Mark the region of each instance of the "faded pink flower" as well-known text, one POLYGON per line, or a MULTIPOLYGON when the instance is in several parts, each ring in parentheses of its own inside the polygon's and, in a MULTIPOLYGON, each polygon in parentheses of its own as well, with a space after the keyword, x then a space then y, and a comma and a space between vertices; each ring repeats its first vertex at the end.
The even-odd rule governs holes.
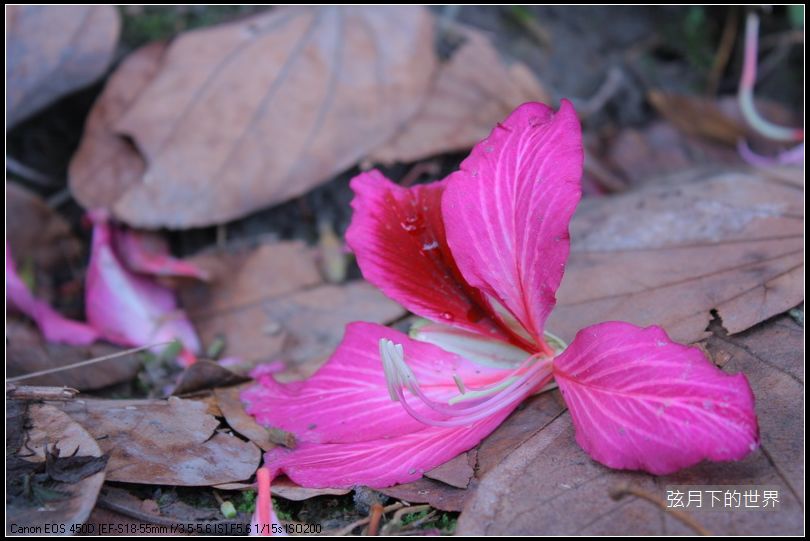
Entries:
POLYGON ((373 170, 352 180, 354 216, 346 238, 366 279, 413 312, 431 321, 413 328, 410 335, 372 323, 352 323, 331 359, 309 380, 283 385, 261 368, 253 374, 258 383, 243 394, 248 410, 260 423, 294 432, 300 444, 293 450, 276 448, 265 454, 265 463, 275 476, 283 473, 302 486, 315 487, 385 486, 411 481, 473 446, 495 429, 521 401, 556 381, 569 408, 579 443, 592 458, 610 467, 666 474, 704 460, 739 460, 759 445, 753 394, 744 375, 727 375, 714 366, 700 350, 676 344, 659 327, 640 328, 624 322, 607 322, 582 329, 568 347, 545 330, 569 252, 568 225, 579 200, 583 155, 579 122, 571 104, 564 100, 558 113, 538 103, 523 104, 474 148, 459 170, 442 181, 403 189, 373 170))

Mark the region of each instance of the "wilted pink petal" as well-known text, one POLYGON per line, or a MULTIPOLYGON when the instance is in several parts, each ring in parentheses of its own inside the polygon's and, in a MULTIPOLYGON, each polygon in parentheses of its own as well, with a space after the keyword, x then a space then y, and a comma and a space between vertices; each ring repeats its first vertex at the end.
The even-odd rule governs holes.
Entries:
POLYGON ((354 211, 351 224, 346 233, 347 243, 355 254, 364 278, 378 287, 387 295, 418 315, 492 336, 507 336, 486 312, 479 293, 465 283, 457 268, 446 242, 440 206, 441 197, 446 183, 440 182, 404 188, 390 181, 377 170, 357 175, 350 183, 356 195, 351 204, 354 211))
POLYGON ((571 104, 563 99, 559 113, 539 103, 528 103, 519 107, 485 139, 476 145, 469 157, 462 162, 460 170, 450 175, 442 200, 442 210, 448 244, 460 271, 468 283, 482 291, 507 324, 512 315, 538 344, 542 344, 544 323, 555 303, 555 293, 561 281, 569 250, 568 224, 579 200, 583 157, 579 122, 571 104))
POLYGON ((492 416, 467 426, 446 428, 430 426, 418 431, 393 437, 353 443, 337 443, 325 444, 303 443, 294 449, 276 448, 265 454, 265 463, 276 476, 284 472, 295 482, 302 486, 317 488, 345 488, 361 485, 378 488, 414 481, 422 477, 423 472, 435 468, 476 445, 496 428, 514 408, 507 408, 492 416))
POLYGON ((205 280, 209 279, 208 272, 193 263, 177 259, 171 256, 165 239, 158 234, 125 229, 114 231, 114 242, 117 254, 128 269, 134 272, 159 276, 182 276, 205 280))
POLYGON ((36 322, 46 340, 74 345, 85 345, 95 342, 98 338, 98 332, 86 324, 66 318, 59 313, 44 301, 36 299, 17 273, 9 246, 6 243, 6 287, 8 304, 26 315, 36 322))
MULTIPOLYGON (((426 393, 434 400, 445 400, 460 393, 452 376, 456 375, 470 385, 485 385, 501 379, 504 370, 480 366, 430 344, 415 341, 398 331, 376 324, 357 322, 347 326, 344 339, 327 363, 313 376, 305 381, 281 384, 264 370, 253 372, 259 384, 243 392, 242 399, 247 403, 246 410, 261 424, 292 432, 300 442, 354 442, 393 437, 427 428, 424 424, 413 418, 399 403, 392 401, 383 370, 379 349, 379 340, 385 338, 403 345, 410 366, 426 393)), ((421 412, 427 409, 424 405, 417 405, 421 412)))
POLYGON ((673 343, 662 329, 656 327, 640 328, 624 322, 608 322, 585 328, 579 332, 573 342, 554 362, 554 375, 575 423, 577 442, 596 460, 613 468, 642 470, 655 474, 668 474, 706 459, 721 461, 741 459, 758 446, 758 432, 752 391, 744 375, 727 375, 712 364, 700 350, 673 343))
POLYGON ((177 305, 172 291, 156 283, 147 277, 130 272, 118 260, 111 243, 112 237, 111 226, 102 217, 95 217, 94 222, 92 250, 86 281, 86 309, 88 321, 107 340, 124 346, 138 346, 178 340, 192 353, 198 353, 200 348, 199 342, 191 323, 177 305))

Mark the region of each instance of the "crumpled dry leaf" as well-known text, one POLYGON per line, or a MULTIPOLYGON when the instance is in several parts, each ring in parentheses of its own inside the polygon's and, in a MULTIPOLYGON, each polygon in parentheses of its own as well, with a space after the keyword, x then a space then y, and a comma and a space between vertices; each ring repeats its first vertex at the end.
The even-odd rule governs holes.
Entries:
MULTIPOLYGON (((104 343, 97 343, 84 346, 75 346, 46 342, 38 331, 31 325, 9 317, 6 328, 6 366, 8 378, 67 365, 119 352, 121 348, 104 343)), ((57 386, 65 386, 83 391, 99 389, 118 383, 130 381, 136 376, 140 366, 140 360, 135 354, 105 361, 103 365, 93 364, 70 369, 52 374, 27 379, 23 382, 28 385, 57 386)))
POLYGON ((707 508, 687 510, 692 519, 714 534, 784 535, 799 534, 803 531, 803 462, 802 419, 803 374, 802 329, 787 317, 781 316, 735 337, 728 337, 719 325, 713 327, 717 334, 708 339, 708 351, 732 355, 724 366, 729 371, 746 373, 756 396, 763 448, 740 462, 703 464, 671 476, 657 478, 643 474, 611 470, 592 461, 576 444, 569 415, 563 414, 507 456, 484 477, 459 519, 457 534, 674 535, 695 533, 685 523, 648 502, 630 495, 616 502, 609 496, 613 490, 629 485, 665 503, 667 485, 733 485, 740 488, 749 485, 778 487, 780 503, 779 509, 763 511, 713 511, 707 508))
POLYGON ((356 162, 397 131, 421 104, 435 67, 432 17, 425 7, 324 7, 279 8, 244 20, 181 34, 167 49, 161 68, 115 126, 118 136, 131 136, 148 164, 140 182, 133 184, 120 198, 105 203, 115 216, 135 226, 182 228, 220 223, 301 194, 356 162))
POLYGON ((167 400, 122 400, 80 399, 59 403, 52 403, 88 429, 104 451, 110 455, 107 480, 135 483, 183 486, 207 486, 245 480, 252 476, 259 464, 261 451, 255 445, 223 432, 215 432, 220 423, 207 412, 207 405, 203 402, 171 397, 167 400))
POLYGON ((546 327, 569 342, 581 327, 608 320, 621 320, 644 326, 654 324, 663 326, 676 341, 691 342, 704 338, 712 310, 717 310, 726 329, 734 334, 799 304, 803 298, 803 181, 801 169, 725 173, 647 188, 625 195, 582 202, 571 226, 572 250, 556 306, 546 327))
POLYGON ((223 387, 213 390, 217 403, 228 425, 236 432, 247 438, 265 451, 272 449, 275 445, 270 438, 270 434, 267 428, 258 424, 253 417, 246 412, 240 398, 241 391, 245 388, 245 384, 231 387, 223 387))
POLYGON ((340 341, 346 324, 357 320, 388 323, 403 315, 404 310, 369 284, 357 281, 339 285, 322 284, 313 252, 298 242, 264 243, 253 250, 230 252, 222 249, 193 259, 203 267, 212 269, 212 282, 187 285, 180 292, 182 302, 205 345, 220 337, 224 339, 223 355, 241 359, 247 367, 281 357, 296 368, 299 378, 311 374, 331 353, 340 341))
POLYGON ((83 6, 57 5, 47 6, 8 6, 6 12, 7 111, 6 128, 10 128, 66 94, 92 83, 104 73, 112 59, 120 30, 120 19, 116 8, 112 6, 83 6))
POLYGON ((68 176, 70 189, 74 197, 87 209, 108 208, 131 187, 139 182, 146 168, 145 161, 131 141, 116 134, 113 127, 129 108, 146 85, 152 80, 159 70, 167 45, 161 41, 141 47, 125 58, 108 80, 104 89, 88 116, 80 145, 70 163, 68 176))
MULTIPOLYGON (((56 472, 54 466, 60 462, 58 458, 52 466, 48 477, 52 479, 56 476, 71 481, 58 483, 43 489, 49 491, 46 504, 25 503, 19 497, 7 502, 6 511, 8 517, 14 517, 12 521, 7 521, 7 533, 19 533, 23 527, 40 527, 47 523, 58 532, 62 527, 69 535, 71 526, 82 524, 89 516, 105 478, 105 470, 95 467, 83 474, 77 471, 72 474, 66 471, 56 472), (16 532, 8 530, 11 522, 16 526, 16 532)), ((46 462, 46 454, 58 451, 60 457, 75 455, 74 462, 80 457, 102 458, 102 452, 93 437, 80 425, 58 409, 48 405, 32 403, 28 405, 27 425, 28 431, 18 455, 31 462, 46 462)))
POLYGON ((526 65, 517 63, 507 66, 490 40, 481 32, 462 25, 455 25, 447 29, 462 42, 447 61, 441 66, 425 103, 419 111, 394 138, 372 153, 370 160, 382 162, 409 162, 444 153, 466 150, 488 135, 493 126, 507 116, 517 106, 528 101, 550 102, 549 95, 526 65))

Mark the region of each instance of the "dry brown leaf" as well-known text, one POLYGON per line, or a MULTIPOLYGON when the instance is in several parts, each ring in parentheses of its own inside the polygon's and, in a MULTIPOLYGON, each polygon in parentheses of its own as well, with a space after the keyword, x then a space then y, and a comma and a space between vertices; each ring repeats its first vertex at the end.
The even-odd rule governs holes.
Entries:
MULTIPOLYGON (((6 362, 7 376, 12 377, 71 364, 119 352, 120 348, 104 343, 98 343, 85 346, 74 346, 46 342, 36 328, 29 323, 10 318, 7 322, 6 333, 6 362)), ((25 385, 66 386, 83 391, 99 389, 118 383, 130 381, 136 376, 140 366, 140 360, 135 354, 104 361, 103 364, 93 364, 24 380, 25 385)))
POLYGON ((166 47, 166 43, 158 42, 141 47, 126 58, 108 80, 104 89, 87 118, 81 143, 69 166, 69 186, 74 197, 87 209, 109 208, 131 187, 139 183, 146 168, 145 161, 131 141, 116 134, 113 128, 145 87, 158 72, 166 47))
POLYGON ((198 359, 195 363, 183 370, 179 377, 176 385, 171 394, 177 396, 185 395, 222 386, 234 385, 246 381, 246 377, 242 375, 235 373, 213 361, 202 359, 198 359))
POLYGON ((252 476, 259 464, 260 452, 255 445, 228 434, 215 431, 220 423, 207 412, 207 405, 202 402, 171 397, 167 400, 117 400, 85 399, 53 404, 87 428, 99 443, 103 451, 110 454, 107 480, 135 483, 183 486, 208 486, 244 480, 252 476))
POLYGON ((137 226, 182 228, 223 222, 301 194, 352 165, 393 134, 416 112, 427 90, 436 62, 433 50, 433 19, 424 7, 325 7, 280 8, 240 21, 181 34, 167 49, 161 69, 115 126, 119 136, 132 136, 147 164, 147 172, 112 205, 116 217, 137 226))
POLYGON ((441 482, 426 478, 422 478, 414 482, 385 488, 377 490, 384 495, 410 503, 426 503, 435 508, 443 511, 454 512, 461 511, 469 494, 469 490, 456 488, 441 482))
POLYGON ((27 262, 32 262, 37 270, 49 271, 78 257, 82 251, 81 243, 73 234, 67 221, 59 214, 52 209, 36 194, 12 182, 6 181, 6 239, 17 265, 22 265, 27 262))
POLYGON ((444 483, 455 488, 466 489, 475 474, 475 469, 477 461, 477 449, 472 449, 433 469, 424 473, 425 477, 444 483))
POLYGON ((803 403, 802 329, 783 315, 735 337, 729 337, 717 326, 718 334, 709 339, 708 348, 712 352, 728 351, 732 356, 725 366, 728 371, 746 373, 757 397, 757 411, 761 428, 762 449, 741 462, 703 464, 671 476, 657 478, 643 474, 611 470, 592 461, 576 444, 569 414, 563 414, 507 456, 483 478, 475 493, 467 503, 459 521, 457 534, 673 535, 695 533, 684 522, 644 500, 631 496, 615 501, 610 496, 611 490, 628 485, 666 503, 666 485, 765 485, 778 488, 781 505, 776 511, 734 511, 688 510, 691 518, 714 534, 733 535, 743 533, 750 535, 801 534, 803 527, 803 403))
POLYGON ((803 178, 800 170, 723 173, 708 178, 650 187, 629 194, 583 202, 571 224, 572 251, 556 306, 547 328, 569 342, 581 327, 608 320, 623 320, 644 326, 654 324, 662 325, 676 341, 692 342, 705 337, 712 310, 717 310, 727 331, 736 333, 799 304, 803 298, 803 178))
POLYGON ((486 136, 495 124, 503 119, 517 106, 527 101, 550 102, 549 95, 527 67, 519 62, 507 67, 489 39, 481 32, 461 25, 451 27, 463 42, 448 61, 441 66, 424 106, 399 134, 372 154, 371 159, 382 162, 409 162, 444 153, 467 150, 486 136))
MULTIPOLYGON (((86 521, 95 505, 98 494, 105 479, 105 471, 101 470, 74 483, 58 483, 53 489, 67 496, 48 501, 46 505, 27 505, 15 500, 7 501, 6 513, 12 520, 7 522, 7 533, 20 533, 22 528, 41 528, 46 524, 53 528, 51 532, 71 534, 71 526, 78 526, 86 521), (12 522, 16 530, 8 530, 12 522)), ((101 457, 102 453, 94 438, 79 424, 58 409, 48 405, 32 403, 28 406, 28 432, 23 445, 19 450, 19 455, 32 462, 41 462, 45 460, 46 451, 52 453, 58 448, 60 457, 101 457)))
POLYGON ((225 341, 224 356, 239 358, 249 365, 273 360, 279 356, 297 366, 298 377, 310 375, 341 341, 345 324, 358 320, 387 323, 403 315, 404 310, 369 284, 362 282, 351 282, 340 285, 321 285, 313 253, 299 243, 282 242, 265 244, 249 251, 219 251, 205 256, 223 270, 208 284, 195 284, 181 290, 181 299, 204 343, 209 343, 219 337, 225 341))
POLYGON ((218 405, 228 425, 236 432, 247 438, 265 451, 272 449, 275 445, 270 439, 270 434, 267 428, 258 424, 253 417, 246 412, 240 398, 241 391, 245 388, 245 385, 218 388, 214 390, 218 405))
POLYGON ((676 173, 697 167, 702 167, 726 170, 730 167, 739 167, 743 163, 736 149, 692 138, 680 132, 672 125, 665 121, 656 121, 643 128, 625 128, 610 142, 605 151, 605 159, 630 186, 643 186, 664 175, 676 173))
POLYGON ((187 283, 180 293, 183 306, 188 313, 197 318, 212 314, 258 303, 265 299, 281 296, 296 290, 317 285, 321 282, 313 251, 300 241, 266 242, 254 247, 237 247, 211 250, 191 258, 193 263, 209 271, 212 277, 210 283, 187 283))
POLYGON ((7 114, 6 125, 7 129, 53 102, 62 96, 87 85, 99 78, 106 70, 112 59, 120 30, 120 19, 116 8, 112 6, 75 6, 65 5, 47 6, 17 5, 6 8, 7 114))
POLYGON ((448 477, 444 471, 445 465, 426 473, 424 478, 417 481, 379 490, 384 494, 413 503, 427 503, 439 509, 447 511, 460 511, 468 497, 472 495, 481 477, 499 464, 503 458, 539 432, 565 411, 565 405, 557 392, 531 397, 525 401, 491 434, 477 447, 451 461, 455 475, 448 477), (473 469, 474 475, 465 479, 465 463, 473 469))
POLYGON ((747 128, 743 122, 728 115, 719 107, 717 100, 694 95, 688 95, 669 93, 658 90, 652 90, 647 94, 648 99, 659 113, 682 132, 692 136, 700 137, 734 147, 739 141, 747 135, 747 128))

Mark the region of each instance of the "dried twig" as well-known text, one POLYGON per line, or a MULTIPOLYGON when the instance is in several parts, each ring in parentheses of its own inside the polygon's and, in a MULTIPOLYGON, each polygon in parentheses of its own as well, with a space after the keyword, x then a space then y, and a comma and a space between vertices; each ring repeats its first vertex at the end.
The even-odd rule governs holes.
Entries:
POLYGON ((154 347, 171 343, 172 342, 163 342, 130 349, 112 354, 91 359, 55 368, 38 371, 6 379, 7 383, 20 381, 36 377, 60 372, 92 364, 125 356, 126 355, 139 352, 154 347))
MULTIPOLYGON (((324 533, 324 535, 331 536, 341 536, 350 535, 354 529, 369 523, 372 518, 369 516, 354 522, 340 529, 324 533)), ((405 505, 401 502, 397 502, 383 508, 382 513, 383 515, 388 512, 400 509, 405 505)))
POLYGON ((688 514, 679 510, 668 507, 664 500, 654 495, 645 492, 635 487, 626 484, 622 484, 610 491, 610 497, 617 501, 627 495, 631 495, 643 499, 652 503, 674 518, 682 522, 700 535, 708 536, 712 533, 704 527, 688 514))
POLYGON ((735 45, 739 22, 739 11, 733 8, 726 19, 722 35, 720 41, 708 78, 706 94, 710 96, 715 96, 718 90, 721 78, 727 66, 735 45))
POLYGON ((17 386, 7 382, 6 389, 6 398, 29 400, 71 400, 80 392, 76 389, 65 387, 33 386, 17 386))

